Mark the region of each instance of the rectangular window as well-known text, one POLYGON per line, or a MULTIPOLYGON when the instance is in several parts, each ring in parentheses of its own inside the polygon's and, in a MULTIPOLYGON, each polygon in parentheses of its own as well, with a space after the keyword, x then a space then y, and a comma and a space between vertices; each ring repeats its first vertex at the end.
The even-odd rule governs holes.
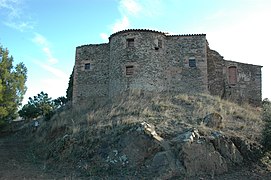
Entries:
POLYGON ((91 67, 90 63, 86 63, 84 69, 86 70, 90 70, 91 68, 91 67))
POLYGON ((128 66, 126 66, 126 74, 127 76, 135 74, 134 73, 134 66, 130 65, 128 66))
POLYGON ((236 66, 232 66, 228 68, 228 73, 229 73, 228 75, 229 77, 228 76, 229 82, 230 85, 235 85, 237 82, 237 67, 236 66))
POLYGON ((159 48, 162 48, 162 40, 158 39, 155 39, 154 41, 155 47, 154 48, 155 50, 159 50, 159 48))
POLYGON ((127 47, 134 47, 134 38, 129 38, 131 39, 127 39, 127 47))
POLYGON ((189 59, 189 67, 196 67, 196 60, 194 59, 189 59))
POLYGON ((158 48, 162 48, 162 40, 159 39, 158 42, 158 48))

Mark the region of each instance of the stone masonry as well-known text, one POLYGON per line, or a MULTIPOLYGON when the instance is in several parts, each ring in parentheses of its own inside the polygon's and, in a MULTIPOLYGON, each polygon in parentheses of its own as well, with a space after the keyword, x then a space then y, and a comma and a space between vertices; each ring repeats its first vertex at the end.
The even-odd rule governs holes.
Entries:
POLYGON ((137 89, 151 91, 173 93, 207 93, 239 103, 250 103, 255 105, 259 105, 261 101, 261 66, 248 64, 225 60, 215 51, 210 49, 205 34, 179 35, 168 35, 165 33, 151 30, 135 29, 129 29, 112 34, 109 38, 109 43, 92 45, 84 45, 76 48, 76 55, 74 71, 73 104, 78 104, 86 102, 90 99, 96 98, 110 99, 128 90, 137 89))

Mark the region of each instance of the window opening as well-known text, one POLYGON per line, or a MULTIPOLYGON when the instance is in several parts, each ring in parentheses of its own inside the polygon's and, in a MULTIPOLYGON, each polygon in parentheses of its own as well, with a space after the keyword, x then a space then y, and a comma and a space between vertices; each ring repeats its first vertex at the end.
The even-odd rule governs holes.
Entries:
POLYGON ((196 60, 194 59, 189 59, 189 67, 196 67, 196 60))
POLYGON ((127 47, 134 47, 134 38, 129 38, 131 39, 127 39, 127 47))
POLYGON ((229 73, 228 75, 229 77, 228 76, 229 82, 230 85, 235 85, 237 82, 237 67, 236 66, 232 66, 228 68, 228 73, 229 73))
POLYGON ((158 42, 158 48, 162 48, 162 40, 159 39, 158 42))
POLYGON ((135 74, 134 73, 134 66, 130 65, 128 66, 126 66, 126 74, 127 76, 135 74))
POLYGON ((159 50, 159 48, 162 48, 162 40, 158 39, 157 39, 154 41, 155 45, 154 49, 157 50, 159 50))
POLYGON ((91 68, 90 63, 86 63, 85 66, 85 70, 90 70, 90 66, 91 68))

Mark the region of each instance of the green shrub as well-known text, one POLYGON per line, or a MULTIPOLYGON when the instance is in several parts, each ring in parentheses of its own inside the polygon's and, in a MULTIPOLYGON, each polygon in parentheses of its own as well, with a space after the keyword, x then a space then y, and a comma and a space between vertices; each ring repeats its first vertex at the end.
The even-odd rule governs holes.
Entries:
POLYGON ((263 120, 265 123, 265 125, 263 131, 263 141, 262 143, 265 149, 267 150, 271 150, 271 103, 268 99, 264 99, 263 102, 263 112, 262 116, 263 120))

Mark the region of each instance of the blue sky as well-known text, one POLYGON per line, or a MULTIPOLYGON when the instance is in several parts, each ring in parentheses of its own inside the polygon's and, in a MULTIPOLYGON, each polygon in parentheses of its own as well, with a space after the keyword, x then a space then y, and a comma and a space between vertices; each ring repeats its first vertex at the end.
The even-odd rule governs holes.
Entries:
POLYGON ((56 98, 60 96, 65 96, 65 92, 67 88, 69 76, 71 74, 74 63, 75 51, 76 47, 82 45, 108 42, 108 37, 111 34, 120 30, 132 28, 141 29, 151 29, 170 33, 171 34, 180 34, 205 33, 211 49, 218 51, 225 59, 264 66, 262 70, 263 78, 263 98, 267 98, 271 99, 271 87, 269 78, 271 77, 270 49, 271 35, 271 0, 265 0, 145 0, 26 0, 0 0, 0 44, 8 48, 16 63, 20 62, 24 62, 28 69, 28 79, 27 83, 28 89, 24 103, 26 103, 28 97, 33 96, 42 91, 47 92, 51 97, 56 98))

